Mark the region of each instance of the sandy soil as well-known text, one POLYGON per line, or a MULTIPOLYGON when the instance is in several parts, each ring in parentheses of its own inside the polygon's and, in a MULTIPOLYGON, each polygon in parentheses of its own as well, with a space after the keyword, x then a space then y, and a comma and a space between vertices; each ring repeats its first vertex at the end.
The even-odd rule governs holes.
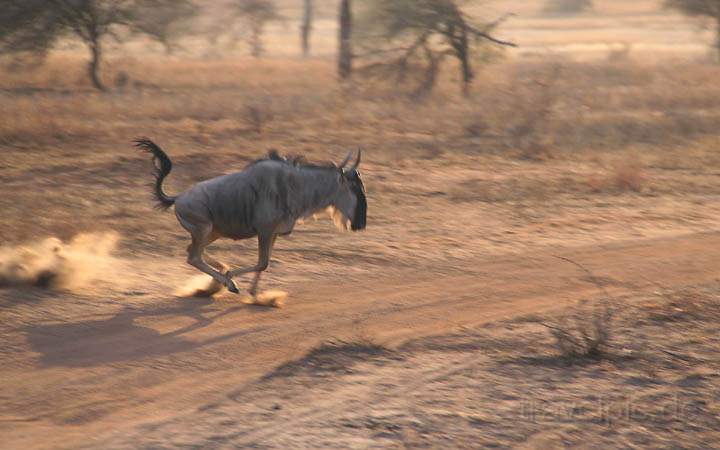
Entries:
MULTIPOLYGON (((183 262, 187 237, 170 214, 153 211, 148 189, 150 163, 144 156, 107 147, 79 158, 70 149, 47 149, 40 165, 37 153, 14 149, 4 168, 1 233, 13 242, 36 242, 31 237, 57 235, 66 240, 78 231, 117 232, 121 236, 111 269, 74 291, 13 287, 0 290, 0 335, 4 343, 0 356, 0 429, 3 448, 259 447, 272 448, 447 446, 453 440, 469 447, 527 445, 543 448, 543 442, 606 442, 608 428, 595 424, 605 416, 577 416, 562 422, 519 422, 516 415, 539 402, 597 402, 592 395, 614 395, 619 403, 632 396, 635 385, 610 382, 625 371, 658 370, 656 361, 603 368, 608 385, 597 385, 593 368, 506 366, 502 371, 489 339, 511 352, 502 358, 557 358, 546 331, 515 329, 512 320, 533 315, 558 315, 582 300, 600 295, 586 273, 557 256, 572 258, 593 272, 612 295, 634 304, 638 299, 655 298, 660 290, 713 285, 720 262, 715 155, 705 152, 688 161, 688 149, 664 150, 642 161, 642 191, 593 191, 588 176, 614 176, 592 154, 566 155, 546 163, 469 153, 374 158, 369 151, 364 173, 370 199, 368 231, 361 233, 337 233, 329 221, 308 222, 279 244, 263 288, 289 291, 284 309, 252 307, 227 292, 216 300, 178 298, 172 293, 196 273, 183 262), (329 352, 330 368, 314 374, 314 355, 327 359, 325 343, 334 339, 352 344, 329 352), (445 336, 463 351, 444 350, 422 336, 445 336), (475 381, 460 389, 469 372, 475 381), (558 378, 557 385, 547 386, 541 380, 558 378), (469 397, 467 388, 484 395, 469 397), (570 387, 561 380, 578 380, 570 387)), ((167 185, 171 193, 196 180, 242 165, 252 156, 218 149, 211 158, 189 147, 180 151, 167 146, 177 165, 167 185)), ((703 352, 702 380, 692 394, 712 406, 717 356, 708 352, 718 323, 710 322, 684 343, 664 344, 668 329, 646 330, 641 342, 685 355, 703 352)), ((253 242, 218 242, 210 252, 232 266, 255 259, 253 242)), ((694 416, 678 419, 682 429, 699 431, 704 440, 717 439, 716 427, 692 422, 694 416)), ((641 409, 668 392, 666 385, 647 382, 638 404, 641 409)), ((659 430, 637 431, 641 435, 664 440, 659 430)), ((632 318, 648 312, 642 305, 626 313, 632 318)), ((648 427, 645 420, 638 419, 627 426, 648 427)), ((713 306, 717 292, 710 289, 708 304, 713 306)), ((624 344, 612 348, 622 357, 624 344)), ((626 332, 618 340, 633 340, 626 332)))
MULTIPOLYGON (((92 92, 85 78, 85 51, 58 52, 42 68, 0 72, 0 284, 0 318, 0 449, 91 448, 555 448, 720 448, 720 360, 718 356, 720 237, 719 71, 701 62, 667 64, 669 57, 702 62, 712 34, 685 17, 657 11, 657 2, 606 1, 595 12, 573 17, 538 16, 542 2, 491 2, 493 18, 515 3, 518 11, 498 36, 515 38, 523 46, 508 61, 480 69, 472 98, 459 98, 454 70, 447 69, 435 95, 423 103, 412 103, 394 86, 338 85, 330 57, 335 48, 334 1, 331 12, 319 16, 314 60, 298 59, 295 26, 269 28, 269 59, 259 62, 233 54, 222 60, 184 53, 170 58, 148 51, 142 41, 110 49, 104 79, 128 71, 132 84, 103 95, 92 92), (173 194, 200 180, 239 169, 270 148, 338 161, 350 148, 364 147, 363 174, 369 197, 368 229, 362 233, 337 233, 329 221, 309 221, 279 241, 261 289, 289 292, 283 308, 258 308, 226 292, 216 298, 181 298, 174 294, 198 273, 184 263, 188 237, 171 214, 153 210, 149 190, 151 162, 129 145, 137 135, 149 135, 165 148, 176 165, 165 186, 173 194), (609 301, 616 313, 606 351, 596 358, 563 357, 546 325, 569 315, 583 316, 583 301, 609 301), (35 272, 6 276, 7 264, 33 254, 35 272), (554 89, 545 82, 555 66, 550 60, 565 61, 554 89), (254 113, 268 116, 254 124, 254 113), (25 287, 26 280, 46 287, 25 287)), ((255 243, 219 241, 209 251, 231 267, 244 266, 256 259, 255 243)))
MULTIPOLYGON (((688 444, 716 442, 717 355, 712 351, 719 322, 678 323, 674 340, 671 327, 636 329, 633 319, 649 313, 641 301, 692 286, 707 290, 700 316, 709 315, 717 301, 717 269, 720 264, 717 193, 717 157, 710 147, 661 149, 640 158, 641 190, 596 189, 594 178, 614 180, 612 160, 627 160, 627 154, 565 153, 545 163, 478 151, 467 140, 463 151, 450 139, 442 151, 389 152, 387 147, 368 149, 363 171, 369 194, 369 226, 364 233, 337 233, 329 221, 308 222, 280 242, 262 287, 290 292, 284 309, 251 307, 228 293, 214 300, 178 298, 172 294, 196 273, 183 262, 187 237, 170 214, 153 211, 148 188, 150 164, 146 157, 107 143, 91 151, 49 146, 42 153, 11 147, 0 170, 3 184, 1 234, 9 243, 35 242, 48 235, 70 240, 79 231, 116 232, 121 236, 111 269, 72 291, 17 287, 0 289, 0 399, 0 430, 3 448, 186 448, 446 447, 455 442, 468 447, 525 445, 540 448, 556 443, 672 446, 673 438, 688 444), (556 257, 568 257, 589 269, 628 308, 608 362, 568 368, 559 363, 546 329, 515 323, 531 314, 555 316, 584 299, 598 297, 598 288, 581 269, 556 257), (674 396, 692 395, 694 416, 676 416, 670 436, 652 419, 619 420, 624 428, 607 428, 605 412, 556 417, 554 411, 577 402, 583 411, 631 401, 642 411, 660 401, 672 403, 674 396), (656 357, 613 364, 634 343, 655 348, 656 357), (351 343, 328 352, 329 339, 351 343), (523 364, 524 358, 547 358, 548 364, 523 364), (680 360, 675 368, 664 369, 665 359, 680 360), (615 433, 630 433, 619 441, 615 433)), ((173 193, 194 181, 240 167, 256 155, 226 146, 208 152, 207 148, 166 145, 176 164, 167 189, 173 193)), ((233 267, 255 259, 253 242, 218 242, 210 252, 233 267)), ((680 295, 676 302, 682 310, 687 298, 680 295)))

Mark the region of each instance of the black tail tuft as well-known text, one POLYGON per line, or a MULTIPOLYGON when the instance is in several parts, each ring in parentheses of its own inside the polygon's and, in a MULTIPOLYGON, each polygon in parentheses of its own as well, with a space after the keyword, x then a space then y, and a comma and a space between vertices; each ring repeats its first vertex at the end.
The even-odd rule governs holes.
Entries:
POLYGON ((162 188, 163 179, 172 171, 172 163, 170 159, 160 147, 148 138, 139 138, 134 141, 135 146, 141 150, 151 154, 153 157, 153 162, 155 166, 155 173, 154 171, 155 183, 153 193, 158 203, 157 206, 160 209, 165 210, 171 207, 176 202, 176 197, 172 197, 165 194, 162 188))

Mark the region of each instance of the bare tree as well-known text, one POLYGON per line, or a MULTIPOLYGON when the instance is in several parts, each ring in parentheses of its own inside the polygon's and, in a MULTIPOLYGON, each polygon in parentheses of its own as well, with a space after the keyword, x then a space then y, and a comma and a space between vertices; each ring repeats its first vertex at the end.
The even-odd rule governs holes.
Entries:
POLYGON ((246 23, 249 27, 250 31, 248 41, 251 49, 251 53, 255 58, 259 58, 264 54, 263 35, 267 23, 274 21, 279 21, 283 19, 279 13, 275 4, 272 0, 235 0, 234 7, 236 12, 246 23))
MULTIPOLYGON (((0 9, 3 13, 0 19, 0 50, 7 52, 23 52, 44 53, 48 51, 63 37, 72 36, 80 39, 87 47, 90 53, 90 60, 88 64, 88 74, 93 86, 100 90, 106 90, 99 73, 102 60, 104 39, 111 37, 120 42, 124 35, 120 31, 132 29, 137 20, 141 0, 0 0, 0 9)), ((156 0, 157 4, 175 4, 175 0, 156 0)))
POLYGON ((353 54, 352 45, 352 28, 353 22, 351 4, 351 0, 341 0, 339 14, 339 42, 338 65, 338 74, 341 79, 346 79, 351 75, 352 71, 353 54))
POLYGON ((313 26, 313 22, 314 4, 313 0, 303 0, 303 15, 301 27, 301 45, 304 57, 310 56, 310 37, 313 26))
POLYGON ((720 64, 720 0, 665 0, 665 7, 676 9, 690 16, 710 18, 714 23, 716 36, 714 45, 716 53, 717 60, 720 64))
POLYGON ((426 74, 417 93, 430 91, 434 85, 441 62, 447 56, 454 57, 459 63, 463 94, 467 94, 474 77, 472 65, 472 52, 475 45, 486 42, 502 46, 515 46, 514 43, 495 38, 491 34, 506 18, 489 23, 481 23, 468 16, 455 0, 368 0, 368 6, 364 20, 368 37, 365 41, 366 49, 364 56, 371 58, 380 58, 380 61, 372 63, 364 69, 396 69, 401 80, 405 77, 409 68, 417 65, 419 61, 424 61, 426 68, 426 74))

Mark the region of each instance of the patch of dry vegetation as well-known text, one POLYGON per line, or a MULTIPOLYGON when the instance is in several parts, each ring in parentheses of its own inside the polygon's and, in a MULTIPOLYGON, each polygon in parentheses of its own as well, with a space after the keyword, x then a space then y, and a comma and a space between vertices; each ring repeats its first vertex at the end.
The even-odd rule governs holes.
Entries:
POLYGON ((613 162, 608 172, 595 174, 590 175, 587 180, 587 184, 592 193, 614 193, 633 192, 640 193, 647 185, 647 179, 642 164, 637 156, 632 154, 620 160, 613 162))
POLYGON ((543 323, 554 337, 556 346, 561 357, 570 362, 577 360, 592 359, 601 359, 607 351, 612 335, 612 323, 613 311, 607 303, 603 302, 602 304, 595 304, 590 306, 582 305, 576 310, 567 315, 555 320, 555 323, 543 323))
POLYGON ((104 77, 123 75, 125 88, 101 96, 80 85, 72 67, 82 67, 80 58, 60 55, 29 72, 1 72, 0 79, 3 100, 0 115, 0 142, 5 145, 44 146, 67 142, 80 145, 100 139, 123 141, 151 122, 158 133, 172 134, 189 142, 210 142, 217 139, 270 132, 347 132, 358 138, 403 134, 431 134, 442 140, 471 139, 488 149, 510 148, 531 159, 544 159, 561 150, 616 149, 638 144, 664 147, 715 133, 720 126, 720 86, 710 80, 720 78, 720 68, 688 64, 671 71, 660 66, 627 62, 583 64, 564 62, 551 65, 528 63, 503 63, 489 68, 479 75, 476 92, 467 100, 461 99, 450 82, 454 68, 447 67, 438 93, 419 105, 394 86, 356 84, 341 89, 334 80, 332 64, 321 61, 210 61, 196 60, 151 62, 128 58, 111 62, 104 77))
MULTIPOLYGON (((551 62, 509 61, 487 66, 478 75, 473 94, 462 98, 453 80, 457 68, 447 65, 435 93, 421 102, 413 102, 406 91, 386 83, 336 82, 333 62, 320 59, 190 59, 125 57, 109 61, 103 75, 108 81, 122 73, 127 78, 122 88, 98 95, 83 79, 84 56, 67 53, 54 56, 27 72, 0 71, 0 175, 12 190, 0 203, 10 220, 0 224, 0 234, 17 243, 41 234, 68 238, 78 232, 110 226, 130 237, 135 251, 162 248, 182 258, 180 247, 163 237, 178 232, 171 220, 158 219, 148 231, 147 172, 150 164, 133 153, 128 142, 139 135, 151 136, 168 151, 177 167, 167 181, 167 191, 178 192, 195 182, 237 169, 271 148, 320 160, 334 159, 359 146, 366 150, 376 224, 404 229, 396 214, 424 222, 412 230, 427 239, 438 212, 418 211, 418 205, 432 203, 432 211, 447 211, 459 203, 484 202, 483 211, 463 207, 444 234, 506 250, 513 246, 555 242, 547 230, 579 233, 577 213, 590 214, 588 203, 598 196, 634 197, 663 196, 669 202, 689 202, 687 194, 703 197, 719 192, 710 169, 720 161, 713 150, 720 123, 720 88, 714 80, 720 73, 718 67, 686 62, 673 71, 660 65, 632 62, 579 64, 557 58, 551 62), (512 241, 500 231, 492 239, 480 236, 462 223, 481 223, 490 219, 491 228, 514 234, 512 241), (22 218, 36 217, 30 224, 22 218)), ((609 215, 598 207, 591 213, 619 226, 627 210, 616 209, 609 215)), ((412 247, 417 236, 410 233, 396 251, 412 247)), ((427 246, 437 256, 445 250, 427 246)), ((674 207, 674 217, 684 213, 674 207)))

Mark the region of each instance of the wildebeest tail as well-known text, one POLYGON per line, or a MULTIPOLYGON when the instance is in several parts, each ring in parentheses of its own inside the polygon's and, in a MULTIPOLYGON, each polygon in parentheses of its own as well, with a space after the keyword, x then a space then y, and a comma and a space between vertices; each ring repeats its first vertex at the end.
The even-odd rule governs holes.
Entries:
POLYGON ((165 194, 162 188, 162 184, 165 178, 172 170, 172 164, 170 159, 164 151, 156 144, 148 138, 139 138, 134 141, 136 147, 152 155, 155 168, 154 174, 155 180, 154 189, 153 193, 157 202, 157 208, 165 210, 169 208, 176 202, 176 197, 169 196, 165 194))

